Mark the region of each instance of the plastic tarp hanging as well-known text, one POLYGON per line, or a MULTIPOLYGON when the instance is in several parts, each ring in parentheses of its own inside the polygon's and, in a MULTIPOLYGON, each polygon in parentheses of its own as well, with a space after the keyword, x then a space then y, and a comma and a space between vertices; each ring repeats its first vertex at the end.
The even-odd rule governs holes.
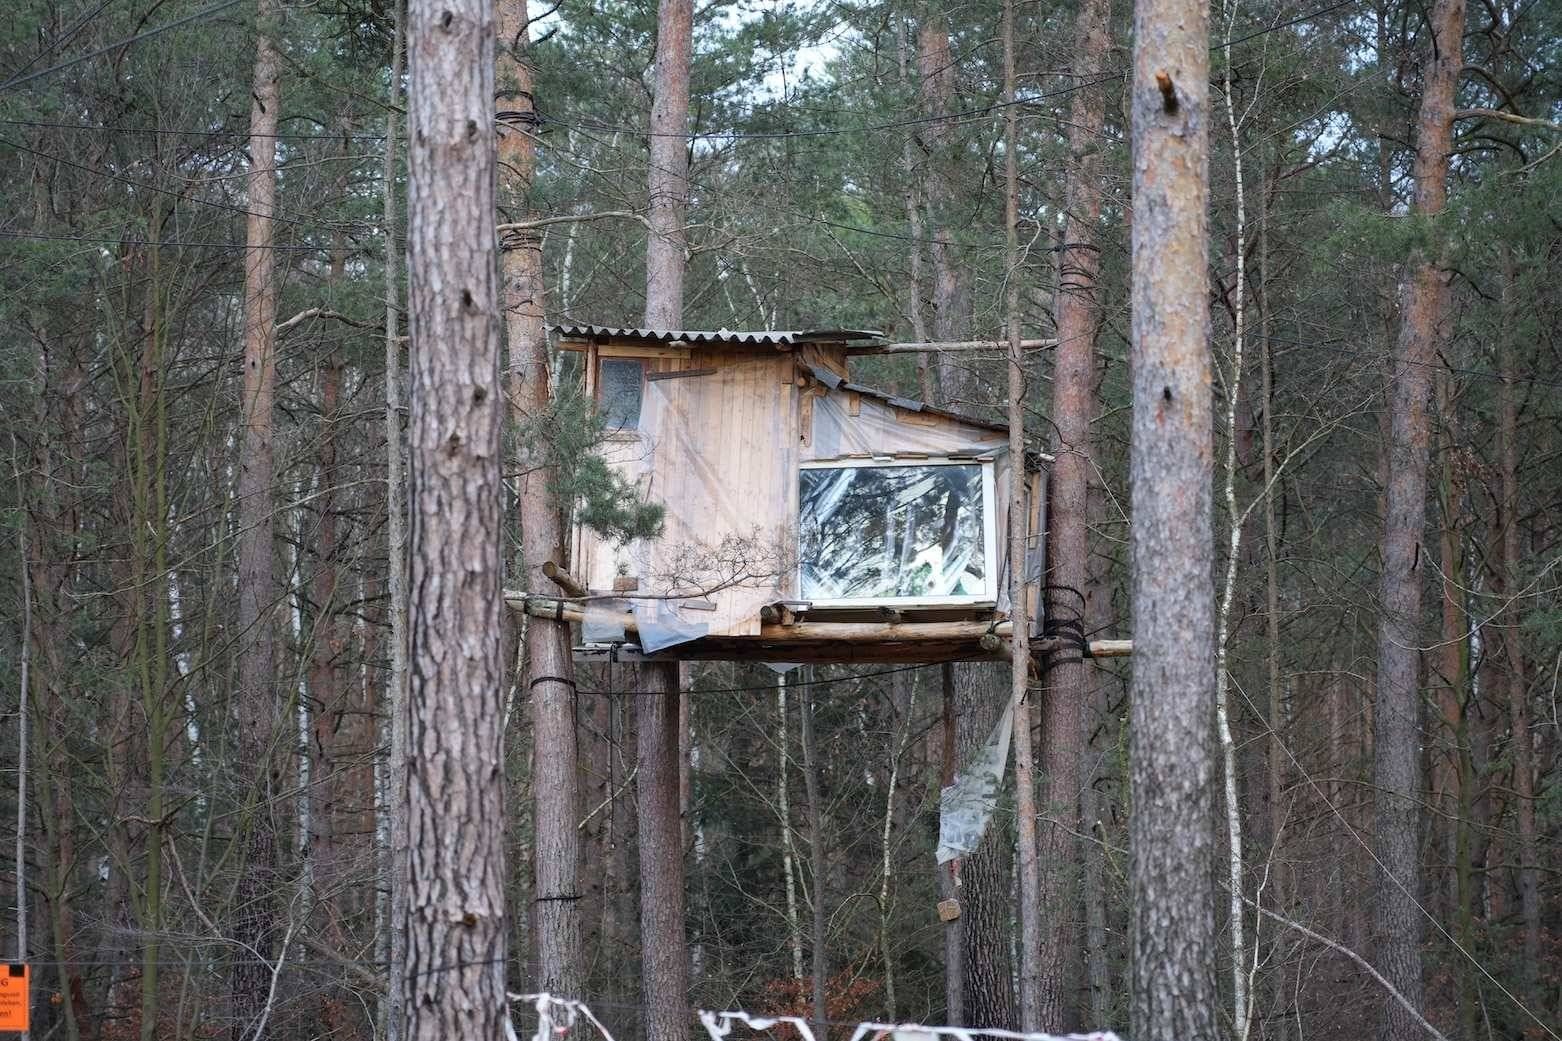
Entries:
POLYGON ((813 399, 810 442, 803 454, 804 460, 824 460, 850 456, 878 456, 912 452, 933 455, 987 452, 1007 446, 1005 433, 972 426, 958 432, 947 425, 923 426, 906 422, 892 405, 863 395, 858 398, 856 415, 850 415, 849 391, 833 390, 813 399))
POLYGON ((581 637, 583 644, 613 644, 626 642, 626 634, 623 623, 623 616, 628 606, 623 600, 589 601, 584 610, 581 637))
POLYGON ((700 638, 708 633, 708 625, 704 623, 691 623, 680 618, 674 609, 668 606, 668 601, 658 600, 648 603, 641 603, 632 608, 642 652, 650 654, 700 638))
POLYGON ((940 865, 975 851, 994 813, 1006 770, 1013 723, 1014 702, 1010 699, 988 739, 968 764, 956 774, 954 782, 941 791, 939 839, 936 856, 940 865))

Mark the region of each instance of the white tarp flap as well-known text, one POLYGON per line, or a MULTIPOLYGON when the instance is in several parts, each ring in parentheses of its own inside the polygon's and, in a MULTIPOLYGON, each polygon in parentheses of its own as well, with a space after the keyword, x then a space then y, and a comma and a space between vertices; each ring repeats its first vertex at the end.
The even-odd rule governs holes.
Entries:
POLYGON ((638 603, 633 609, 641 650, 647 654, 653 654, 664 649, 701 638, 707 634, 708 626, 704 623, 689 623, 680 618, 675 611, 668 607, 666 600, 658 600, 648 603, 638 603))
POLYGON ((913 452, 941 455, 956 451, 988 451, 1007 446, 1007 434, 970 426, 963 437, 947 426, 927 427, 904 422, 893 407, 872 398, 862 397, 858 403, 858 415, 850 415, 848 391, 836 390, 815 398, 812 408, 812 426, 809 446, 804 449, 803 458, 822 460, 854 455, 886 455, 913 452))
POLYGON ((968 764, 956 774, 954 782, 941 791, 939 840, 936 856, 940 865, 975 851, 994 813, 1005 775, 1012 732, 1014 703, 1010 700, 987 740, 968 764))

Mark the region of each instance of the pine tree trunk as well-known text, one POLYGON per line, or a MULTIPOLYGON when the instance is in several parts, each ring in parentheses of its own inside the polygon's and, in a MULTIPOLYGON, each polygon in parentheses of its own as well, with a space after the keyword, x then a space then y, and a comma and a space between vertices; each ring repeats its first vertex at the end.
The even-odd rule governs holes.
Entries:
POLYGON ((637 727, 642 974, 647 1041, 684 1041, 689 1019, 689 968, 685 924, 685 881, 678 789, 678 732, 679 670, 676 663, 655 663, 633 667, 637 727))
POLYGON ((682 324, 686 242, 685 215, 688 198, 688 123, 693 13, 693 0, 660 0, 658 7, 657 42, 652 91, 653 103, 650 123, 649 218, 651 229, 647 241, 645 326, 656 328, 676 328, 682 324))
POLYGON ((242 1041, 258 1028, 267 1000, 275 925, 277 838, 269 808, 279 786, 281 768, 274 750, 277 723, 275 629, 274 613, 279 597, 274 570, 273 519, 273 426, 276 302, 273 251, 280 71, 273 35, 279 30, 280 10, 276 0, 259 0, 249 144, 251 163, 246 180, 246 227, 243 385, 239 483, 238 592, 239 760, 257 777, 246 815, 247 839, 234 898, 236 913, 232 938, 236 947, 231 971, 232 1037, 242 1041))
MULTIPOLYGON (((525 687, 530 699, 534 743, 546 753, 534 757, 535 924, 539 962, 538 989, 573 999, 584 996, 579 891, 580 807, 573 654, 567 622, 528 618, 525 631, 525 687)), ((510 397, 518 430, 516 463, 524 588, 542 593, 550 587, 541 567, 550 560, 562 564, 561 510, 550 486, 554 477, 543 442, 550 406, 550 359, 545 327, 542 240, 537 231, 508 231, 500 237, 505 321, 511 363, 510 397)), ((534 133, 537 123, 533 73, 528 58, 527 0, 505 0, 500 6, 499 122, 500 202, 504 222, 513 224, 536 216, 529 196, 535 167, 534 133)))
POLYGON ((1217 1037, 1212 813, 1215 757, 1212 722, 1215 669, 1211 482, 1213 473, 1207 266, 1209 7, 1193 0, 1142 0, 1135 9, 1132 85, 1133 165, 1132 291, 1133 393, 1130 475, 1132 508, 1131 559, 1134 655, 1131 719, 1132 816, 1130 821, 1133 970, 1130 1008, 1131 1034, 1140 1041, 1201 1041, 1217 1037))
MULTIPOLYGON (((1517 824, 1517 878, 1523 927, 1522 948, 1527 981, 1533 987, 1540 962, 1541 916, 1539 892, 1534 770, 1535 752, 1530 723, 1529 700, 1520 604, 1514 603, 1503 629, 1503 650, 1507 672, 1505 690, 1511 735, 1513 782, 1517 824)), ((1502 301, 1504 321, 1498 348, 1499 381, 1497 389, 1498 399, 1501 548, 1500 553, 1500 591, 1514 597, 1520 587, 1519 472, 1514 325, 1516 269, 1511 247, 1503 245, 1501 255, 1503 280, 1502 301)))
POLYGON ((409 305, 411 341, 411 672, 406 748, 407 863, 398 869, 407 888, 403 981, 408 1041, 500 1041, 507 1032, 504 806, 501 523, 503 390, 499 372, 499 322, 494 233, 494 152, 490 127, 494 94, 494 28, 491 5, 481 0, 412 0, 408 8, 409 98, 409 305))
MULTIPOLYGON (((1069 119, 1069 156, 1065 187, 1065 220, 1056 306, 1058 344, 1053 383, 1054 461, 1048 507, 1051 540, 1049 592, 1045 615, 1049 633, 1080 637, 1088 578, 1088 486, 1092 476, 1090 432, 1095 376, 1094 352, 1099 313, 1097 282, 1100 252, 1096 242, 1101 206, 1099 142, 1105 107, 1105 91, 1096 85, 1109 41, 1110 0, 1083 0, 1076 15, 1073 83, 1082 87, 1073 93, 1069 119)), ((1082 1027, 1076 1002, 1079 969, 1076 867, 1079 857, 1076 838, 1082 775, 1081 712, 1088 700, 1089 670, 1078 648, 1068 647, 1048 660, 1042 773, 1046 780, 1041 843, 1043 905, 1052 910, 1039 957, 1042 968, 1042 1029, 1065 1033, 1082 1027)))
MULTIPOLYGON (((1423 1008, 1421 953, 1420 869, 1417 845, 1421 788, 1418 659, 1430 429, 1428 402, 1432 370, 1446 307, 1447 283, 1434 258, 1418 247, 1407 260, 1401 283, 1401 322, 1389 393, 1389 441, 1386 452, 1388 475, 1380 556, 1381 578, 1377 684, 1375 697, 1373 777, 1376 858, 1380 866, 1379 891, 1374 904, 1375 965, 1415 1008, 1423 1008)), ((1426 58, 1413 173, 1415 178, 1414 212, 1429 219, 1442 211, 1445 201, 1454 94, 1461 63, 1465 0, 1437 0, 1429 20, 1436 44, 1426 58)), ((1385 997, 1382 1008, 1385 1041, 1408 1041, 1421 1035, 1419 1024, 1398 1002, 1385 997)))
MULTIPOLYGON (((969 319, 968 281, 962 277, 954 239, 957 154, 947 115, 953 106, 956 83, 956 64, 951 52, 948 24, 940 9, 928 12, 918 34, 918 66, 923 115, 932 119, 921 129, 921 144, 927 159, 924 197, 928 207, 929 252, 933 269, 934 340, 947 341, 963 339, 969 319)), ((957 405, 965 391, 964 367, 956 355, 939 354, 936 368, 939 391, 946 404, 957 405)))

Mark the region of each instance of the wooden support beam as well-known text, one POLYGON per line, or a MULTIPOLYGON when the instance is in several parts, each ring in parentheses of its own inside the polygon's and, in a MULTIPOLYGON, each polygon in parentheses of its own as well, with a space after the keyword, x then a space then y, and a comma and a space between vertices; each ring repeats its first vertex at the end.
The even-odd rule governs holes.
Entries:
POLYGON ((567 570, 550 560, 545 562, 541 569, 544 575, 571 597, 584 597, 588 595, 587 588, 567 570))
MULTIPOLYGON (((890 655, 896 658, 915 657, 915 646, 940 649, 939 660, 950 656, 941 652, 951 648, 979 648, 978 657, 1007 658, 1012 627, 1009 621, 874 622, 772 621, 763 619, 758 636, 738 637, 707 636, 665 657, 695 660, 766 660, 768 652, 815 649, 815 657, 872 658, 875 648, 896 648, 890 655)), ((508 609, 542 618, 583 623, 587 614, 581 606, 560 599, 507 591, 505 597, 508 609)), ((1093 640, 1088 643, 1089 656, 1098 658, 1130 656, 1132 640, 1093 640)), ((631 612, 603 611, 603 622, 614 621, 628 634, 638 634, 636 619, 631 612)), ((1035 640, 1034 644, 1038 654, 1054 648, 1055 641, 1035 640)))
MULTIPOLYGON (((982 340, 961 341, 901 342, 873 345, 847 347, 848 356, 856 356, 913 353, 939 353, 985 351, 1006 351, 1009 346, 1008 341, 982 340)), ((1022 339, 1020 345, 1022 350, 1042 350, 1056 348, 1057 339, 1022 339)))

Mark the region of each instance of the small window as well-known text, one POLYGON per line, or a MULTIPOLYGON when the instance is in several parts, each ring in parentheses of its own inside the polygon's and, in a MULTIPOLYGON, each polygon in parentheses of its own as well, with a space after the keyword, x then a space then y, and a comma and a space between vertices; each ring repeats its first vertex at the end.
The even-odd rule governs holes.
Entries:
POLYGON ((971 602, 991 598, 994 590, 994 544, 991 467, 980 463, 922 464, 886 464, 808 466, 800 471, 800 597, 817 601, 971 602))
POLYGON ((601 359, 597 389, 598 408, 608 431, 636 431, 639 427, 643 392, 644 362, 636 359, 601 359))

